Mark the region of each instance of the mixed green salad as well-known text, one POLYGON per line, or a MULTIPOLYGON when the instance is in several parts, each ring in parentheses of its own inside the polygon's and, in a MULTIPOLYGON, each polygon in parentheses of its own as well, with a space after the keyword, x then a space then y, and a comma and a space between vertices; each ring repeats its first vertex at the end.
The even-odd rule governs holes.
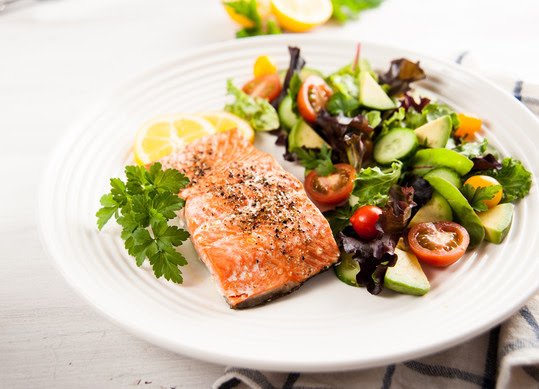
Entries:
POLYGON ((290 46, 290 62, 287 70, 277 71, 273 68, 260 73, 240 90, 229 79, 228 92, 236 98, 224 109, 248 120, 257 131, 272 131, 277 137, 276 143, 284 148, 284 157, 305 167, 305 189, 327 218, 342 254, 335 271, 340 280, 354 286, 364 286, 372 294, 379 294, 384 286, 401 293, 424 295, 431 286, 421 266, 447 266, 459 260, 466 251, 478 246, 484 240, 497 244, 501 243, 511 226, 515 201, 526 196, 531 188, 531 174, 516 158, 504 157, 481 135, 481 120, 470 115, 455 112, 452 108, 412 89, 411 84, 427 77, 420 65, 404 58, 393 60, 386 72, 376 73, 366 59, 360 58, 360 45, 352 62, 328 75, 306 66, 298 48, 290 46))

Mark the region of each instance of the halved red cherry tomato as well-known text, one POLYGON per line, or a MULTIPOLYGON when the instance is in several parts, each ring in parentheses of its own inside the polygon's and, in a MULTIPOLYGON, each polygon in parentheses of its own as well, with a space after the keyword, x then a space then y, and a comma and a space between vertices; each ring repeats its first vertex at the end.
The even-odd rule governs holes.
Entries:
POLYGON ((276 73, 272 74, 269 74, 256 77, 245 84, 242 89, 244 93, 254 97, 258 97, 265 98, 271 101, 278 96, 282 89, 280 78, 276 73))
POLYGON ((417 224, 409 231, 408 238, 410 247, 419 260, 435 266, 447 266, 457 261, 464 255, 469 243, 469 235, 466 229, 460 225, 456 223, 448 221, 443 221, 434 223, 430 222, 417 224))
POLYGON ((298 109, 302 117, 309 123, 314 123, 319 112, 321 110, 326 107, 327 102, 333 93, 331 88, 321 77, 314 75, 309 75, 303 82, 300 88, 297 98, 298 109))
POLYGON ((367 240, 371 240, 377 237, 379 232, 375 227, 376 222, 379 218, 383 211, 379 207, 372 205, 366 205, 359 208, 353 215, 350 220, 352 226, 360 238, 367 240))
POLYGON ((317 174, 315 170, 311 171, 307 176, 305 180, 305 188, 310 198, 318 202, 325 204, 333 205, 341 203, 349 197, 352 191, 356 174, 356 170, 353 166, 346 164, 335 164, 336 171, 326 176, 321 176, 317 174))

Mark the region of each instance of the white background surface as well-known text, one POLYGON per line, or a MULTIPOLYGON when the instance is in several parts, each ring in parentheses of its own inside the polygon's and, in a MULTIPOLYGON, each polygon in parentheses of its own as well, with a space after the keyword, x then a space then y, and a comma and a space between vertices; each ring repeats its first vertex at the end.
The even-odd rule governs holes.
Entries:
MULTIPOLYGON (((184 387, 188 388, 209 387, 225 368, 168 352, 135 338, 102 316, 70 288, 56 270, 40 243, 35 219, 36 197, 40 175, 47 163, 49 154, 70 125, 88 110, 94 103, 131 77, 188 49, 209 43, 233 39, 236 27, 227 17, 217 0, 182 1, 174 0, 44 0, 34 3, 30 1, 0 15, 0 177, 1 181, 0 206, 0 386, 12 388, 25 387, 184 387)), ((405 1, 387 0, 380 8, 365 12, 358 21, 339 27, 335 25, 324 26, 313 33, 353 36, 359 39, 402 46, 452 61, 463 51, 470 51, 487 73, 496 72, 539 83, 537 64, 539 60, 537 19, 539 15, 539 3, 532 1, 507 2, 497 1, 405 1)))

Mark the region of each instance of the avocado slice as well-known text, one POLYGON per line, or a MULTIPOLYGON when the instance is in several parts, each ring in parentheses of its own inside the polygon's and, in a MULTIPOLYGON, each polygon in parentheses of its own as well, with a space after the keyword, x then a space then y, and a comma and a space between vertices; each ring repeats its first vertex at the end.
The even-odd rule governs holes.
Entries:
POLYGON ((511 203, 502 203, 486 211, 478 213, 478 216, 484 226, 485 232, 485 239, 490 242, 498 244, 502 242, 510 229, 512 222, 514 209, 514 205, 511 203))
POLYGON ((457 187, 445 179, 438 177, 428 177, 427 180, 435 190, 439 192, 448 202, 453 212, 453 215, 457 222, 463 226, 468 231, 470 238, 470 242, 468 248, 471 249, 480 244, 485 235, 485 229, 484 229, 481 221, 473 209, 469 204, 467 200, 462 194, 457 187))
POLYGON ((304 120, 300 119, 292 128, 289 134, 288 141, 288 146, 290 151, 292 151, 296 148, 300 148, 302 147, 309 148, 321 148, 324 143, 329 149, 331 147, 318 135, 314 129, 307 124, 304 120))
POLYGON ((439 167, 430 171, 422 177, 426 179, 429 177, 440 177, 445 179, 450 182, 458 188, 462 187, 461 186, 461 179, 459 174, 454 170, 450 168, 444 167, 439 167))
POLYGON ((417 257, 413 254, 397 248, 394 250, 398 258, 394 267, 388 267, 384 279, 384 286, 390 289, 400 293, 415 295, 425 295, 430 289, 430 284, 418 261, 417 257))
POLYGON ((469 172, 473 166, 473 162, 469 159, 456 151, 443 148, 426 148, 418 151, 415 155, 411 165, 412 172, 420 176, 424 176, 428 172, 434 168, 444 166, 453 169, 461 176, 462 176, 469 172))
POLYGON ((452 121, 450 115, 445 115, 419 127, 414 130, 418 139, 420 145, 432 148, 444 148, 446 145, 452 129, 452 121))
POLYGON ((409 229, 410 228, 417 224, 425 222, 452 221, 453 219, 453 213, 451 208, 447 200, 438 192, 434 190, 432 197, 425 205, 421 207, 411 220, 408 225, 409 229))
POLYGON ((359 100, 361 105, 371 108, 381 110, 395 109, 395 104, 391 98, 386 93, 369 72, 362 72, 359 77, 359 100))
POLYGON ((360 72, 368 72, 372 73, 373 71, 372 67, 370 63, 367 59, 361 58, 360 57, 359 64, 359 68, 360 72))

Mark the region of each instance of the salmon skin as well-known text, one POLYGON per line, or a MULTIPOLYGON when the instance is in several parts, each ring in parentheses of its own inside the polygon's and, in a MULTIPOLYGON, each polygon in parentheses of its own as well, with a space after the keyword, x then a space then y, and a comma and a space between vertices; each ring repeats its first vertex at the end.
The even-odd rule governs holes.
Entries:
POLYGON ((334 264, 339 260, 339 250, 326 219, 308 197, 300 181, 282 168, 272 156, 255 148, 236 130, 208 135, 187 145, 181 150, 160 160, 164 168, 175 168, 189 177, 191 181, 179 194, 186 202, 183 210, 186 223, 195 249, 209 270, 219 290, 231 307, 235 309, 248 308, 274 299, 298 288, 303 282, 334 264))

